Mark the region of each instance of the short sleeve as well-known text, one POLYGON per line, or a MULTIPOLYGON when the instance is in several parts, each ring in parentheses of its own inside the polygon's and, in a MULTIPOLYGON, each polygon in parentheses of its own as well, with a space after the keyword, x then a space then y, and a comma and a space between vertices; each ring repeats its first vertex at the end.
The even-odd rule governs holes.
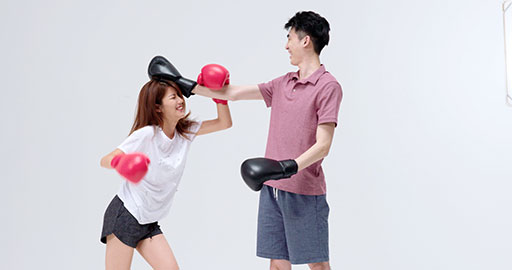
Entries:
POLYGON ((285 79, 286 75, 282 76, 274 79, 268 82, 258 84, 259 89, 262 95, 267 107, 271 107, 272 103, 272 99, 274 91, 281 85, 283 80, 285 79))
POLYGON ((143 148, 143 146, 146 140, 153 134, 154 134, 154 128, 151 126, 146 126, 135 131, 126 138, 117 148, 121 150, 125 153, 127 153, 140 152, 143 148))
POLYGON ((317 110, 318 124, 334 122, 337 127, 337 122, 339 110, 342 98, 342 89, 339 83, 334 82, 326 85, 319 93, 316 100, 317 110))
POLYGON ((202 124, 202 121, 196 121, 191 125, 190 130, 191 133, 188 135, 191 141, 194 140, 197 135, 197 133, 199 130, 202 124))

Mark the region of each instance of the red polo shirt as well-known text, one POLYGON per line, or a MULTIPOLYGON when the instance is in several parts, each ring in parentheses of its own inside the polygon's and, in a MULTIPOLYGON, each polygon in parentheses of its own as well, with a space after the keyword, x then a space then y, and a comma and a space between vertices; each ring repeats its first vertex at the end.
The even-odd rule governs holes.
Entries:
MULTIPOLYGON (((318 124, 327 123, 337 123, 338 114, 342 97, 342 88, 335 78, 322 65, 315 72, 306 78, 299 80, 299 72, 290 72, 269 82, 258 84, 267 107, 271 107, 271 115, 269 132, 265 157, 276 160, 295 159, 311 147, 316 141, 316 132, 318 124)), ((326 193, 326 184, 321 164, 323 159, 302 170, 288 179, 270 180, 264 184, 286 191, 306 195, 321 195, 326 193)))

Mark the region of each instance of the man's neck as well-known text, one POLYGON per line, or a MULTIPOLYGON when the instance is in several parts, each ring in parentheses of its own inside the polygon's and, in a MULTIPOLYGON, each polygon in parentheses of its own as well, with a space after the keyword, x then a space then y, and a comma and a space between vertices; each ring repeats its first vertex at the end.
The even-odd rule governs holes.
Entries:
POLYGON ((302 62, 298 64, 299 70, 299 78, 300 80, 304 79, 308 77, 316 71, 321 65, 319 58, 317 55, 316 55, 309 57, 305 58, 302 62))

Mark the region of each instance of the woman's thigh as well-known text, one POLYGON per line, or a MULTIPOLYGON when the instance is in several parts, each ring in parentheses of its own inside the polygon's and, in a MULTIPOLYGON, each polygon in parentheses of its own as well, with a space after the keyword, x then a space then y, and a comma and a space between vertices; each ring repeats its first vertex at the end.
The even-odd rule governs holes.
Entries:
POLYGON ((175 270, 179 269, 176 259, 171 248, 163 234, 159 234, 157 235, 143 240, 139 242, 137 246, 137 250, 142 256, 151 266, 154 270, 165 270, 163 269, 175 270))
POLYGON ((113 233, 107 236, 105 265, 107 270, 112 269, 130 269, 131 264, 133 256, 134 248, 130 247, 119 240, 113 233))

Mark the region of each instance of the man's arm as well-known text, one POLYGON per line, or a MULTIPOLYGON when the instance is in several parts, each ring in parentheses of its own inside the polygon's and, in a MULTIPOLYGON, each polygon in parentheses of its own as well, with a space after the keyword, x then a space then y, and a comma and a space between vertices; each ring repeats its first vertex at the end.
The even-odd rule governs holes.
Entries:
POLYGON ((248 186, 252 189, 256 191, 260 190, 265 181, 272 179, 278 180, 284 178, 288 178, 295 174, 299 171, 326 157, 330 149, 334 133, 335 123, 324 123, 317 126, 316 138, 317 142, 295 160, 276 160, 265 158, 254 158, 245 160, 241 166, 241 171, 242 177, 248 186))
POLYGON ((297 158, 295 160, 298 166, 298 171, 299 171, 326 157, 328 154, 331 146, 335 128, 335 123, 325 123, 318 125, 316 135, 316 143, 312 146, 306 151, 297 158))
POLYGON ((222 89, 218 90, 210 90, 209 88, 199 85, 197 85, 192 91, 192 93, 208 97, 233 101, 242 100, 263 100, 263 97, 257 85, 225 85, 222 89))

